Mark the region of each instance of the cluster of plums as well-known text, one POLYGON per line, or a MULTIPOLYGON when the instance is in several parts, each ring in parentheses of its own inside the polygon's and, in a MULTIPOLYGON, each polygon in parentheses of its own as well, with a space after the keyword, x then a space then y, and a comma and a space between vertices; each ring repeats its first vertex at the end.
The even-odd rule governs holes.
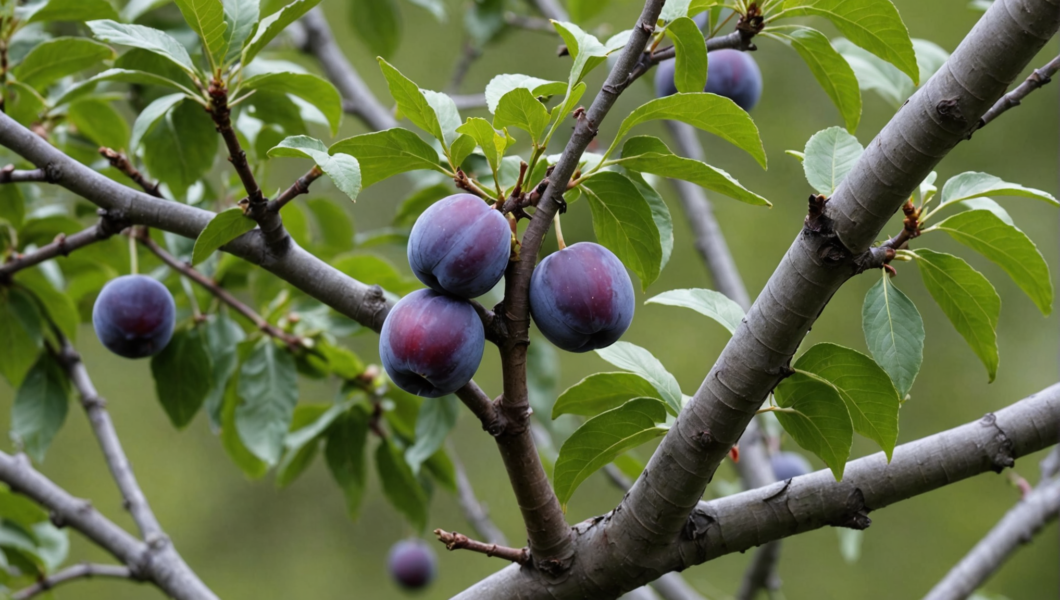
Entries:
POLYGON ((397 542, 390 550, 388 560, 388 568, 391 575, 398 584, 407 589, 419 589, 431 584, 436 574, 436 556, 432 549, 423 541, 418 539, 410 539, 397 542))
MULTIPOLYGON (((507 219, 475 195, 457 194, 436 202, 418 218, 411 231, 408 246, 408 260, 415 275, 430 288, 405 295, 389 313, 382 328, 379 347, 382 364, 393 382, 405 391, 425 397, 439 397, 456 391, 470 381, 482 358, 486 337, 480 318, 468 300, 492 289, 502 278, 511 254, 512 229, 507 219)), ((535 269, 530 286, 530 313, 544 336, 559 348, 573 352, 584 352, 612 345, 627 330, 633 317, 634 299, 633 285, 621 262, 608 249, 593 243, 578 243, 547 256, 535 269)))
MULTIPOLYGON (((708 77, 704 91, 729 98, 746 111, 750 111, 757 103, 761 97, 763 80, 759 68, 750 53, 728 49, 711 51, 708 56, 708 77)), ((655 77, 656 97, 665 97, 677 93, 674 78, 676 66, 674 58, 659 63, 655 77)))
POLYGON ((141 275, 125 275, 110 281, 103 287, 94 304, 92 318, 97 337, 108 350, 122 357, 134 359, 155 355, 165 348, 172 336, 175 324, 175 303, 172 295, 164 285, 153 278, 141 275))

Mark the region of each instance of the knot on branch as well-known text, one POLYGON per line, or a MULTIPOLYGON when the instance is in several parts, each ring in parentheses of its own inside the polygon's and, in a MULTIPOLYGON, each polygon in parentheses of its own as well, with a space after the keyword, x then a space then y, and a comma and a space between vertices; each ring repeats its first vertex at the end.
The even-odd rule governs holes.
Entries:
POLYGON ((701 449, 706 450, 714 443, 714 438, 712 434, 709 430, 702 430, 693 434, 692 439, 701 449))
POLYGON ((96 210, 100 220, 97 226, 97 237, 101 240, 106 239, 114 235, 131 226, 131 222, 127 219, 121 211, 102 209, 96 210))
POLYGON ((980 421, 981 426, 994 428, 997 432, 992 441, 995 442, 996 446, 989 458, 991 462, 992 468, 996 473, 1000 473, 1006 468, 1014 467, 1015 463, 1014 448, 1014 444, 997 422, 997 418, 995 414, 991 412, 986 414, 980 421))
POLYGON ((698 506, 690 513, 681 531, 682 538, 695 542, 705 537, 709 531, 710 527, 714 525, 717 521, 715 517, 709 514, 703 509, 698 506))
POLYGON ((361 304, 363 311, 372 316, 369 320, 372 324, 372 329, 376 331, 380 331, 389 310, 388 304, 383 289, 378 285, 371 285, 368 289, 361 304))
POLYGON ((886 267, 896 255, 895 250, 889 247, 883 246, 879 246, 868 250, 853 258, 853 275, 860 274, 868 270, 872 270, 886 267))
POLYGON ((960 107, 958 98, 950 98, 939 101, 936 106, 936 111, 943 119, 962 126, 967 126, 968 121, 960 107))
POLYGON ((850 493, 846 501, 846 511, 836 519, 829 523, 832 526, 852 529, 857 530, 863 530, 868 528, 872 522, 868 515, 871 509, 865 505, 864 495, 860 488, 855 487, 850 493))
POLYGON ((749 51, 757 50, 757 47, 753 44, 752 39, 764 29, 764 17, 760 9, 756 3, 752 3, 747 9, 747 13, 740 18, 736 26, 736 30, 740 35, 740 50, 749 51))
POLYGON ((45 182, 51 184, 56 184, 62 179, 62 167, 60 163, 56 162, 46 164, 43 168, 45 182))
POLYGON ((831 233, 833 226, 832 220, 825 215, 825 208, 829 198, 822 195, 810 195, 808 202, 808 213, 804 221, 804 229, 810 232, 817 233, 831 233))

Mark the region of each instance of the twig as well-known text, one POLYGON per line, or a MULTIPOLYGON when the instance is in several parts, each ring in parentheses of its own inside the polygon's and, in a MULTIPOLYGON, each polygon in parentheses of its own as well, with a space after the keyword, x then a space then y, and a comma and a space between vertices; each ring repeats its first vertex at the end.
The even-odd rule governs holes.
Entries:
POLYGON ((145 192, 160 198, 163 197, 159 190, 160 181, 152 183, 147 180, 139 170, 134 167, 126 155, 122 153, 106 147, 100 147, 99 152, 109 162, 111 166, 123 173, 141 187, 145 192))
POLYGON ((441 529, 435 529, 434 532, 437 537, 450 551, 459 549, 463 549, 484 554, 491 557, 495 556, 521 565, 527 564, 530 558, 528 548, 517 549, 493 544, 489 544, 470 539, 465 535, 455 532, 448 532, 441 529))
POLYGON ((286 190, 273 200, 269 202, 268 210, 272 212, 278 212, 290 201, 300 195, 308 193, 310 185, 317 179, 323 175, 323 171, 317 166, 313 166, 306 174, 299 178, 286 190))
POLYGON ((100 241, 107 239, 124 228, 125 224, 108 217, 105 210, 99 208, 100 220, 97 224, 72 235, 59 234, 52 243, 45 245, 28 254, 17 255, 7 262, 0 266, 0 282, 7 280, 10 276, 19 271, 36 265, 53 258, 60 256, 66 256, 79 249, 100 241))
POLYGON ((16 170, 14 165, 8 165, 0 169, 0 184, 7 183, 38 182, 46 182, 50 183, 51 179, 45 169, 41 168, 29 170, 16 170))
POLYGON ((535 31, 555 35, 559 34, 548 19, 523 15, 509 11, 504 14, 505 23, 510 26, 531 31, 535 31))
POLYGON ((81 579, 88 579, 97 577, 104 578, 127 579, 134 582, 143 581, 133 575, 132 571, 127 566, 94 564, 86 562, 66 568, 52 575, 42 578, 35 583, 11 595, 12 600, 27 600, 52 589, 60 585, 81 579))
POLYGON ((449 456, 454 465, 455 470, 459 504, 468 522, 475 530, 479 536, 485 539, 487 543, 502 546, 507 546, 506 537, 492 521, 486 508, 476 497, 464 467, 455 452, 450 447, 449 456))
MULTIPOLYGON (((1003 96, 981 117, 975 130, 981 129, 1009 109, 1019 105, 1024 98, 1032 92, 1050 82, 1052 78, 1060 69, 1060 55, 1044 66, 1035 70, 1017 87, 1003 96)), ((969 132, 968 139, 973 135, 969 132)))
POLYGON ((482 54, 481 49, 476 46, 469 40, 464 43, 462 52, 459 59, 456 64, 447 89, 447 93, 451 95, 457 93, 471 66, 482 54))
POLYGON ((161 259, 165 264, 185 277, 199 285, 252 322, 262 332, 286 344, 293 349, 301 347, 303 342, 299 337, 289 334, 266 320, 255 311, 211 279, 189 265, 181 261, 162 248, 150 237, 145 235, 137 235, 135 239, 161 259))
POLYGON ((265 203, 265 199, 247 159, 245 151, 241 147, 237 134, 231 122, 231 112, 228 102, 228 91, 223 81, 215 79, 210 84, 208 92, 211 99, 210 113, 223 140, 228 150, 229 160, 240 179, 247 194, 247 201, 251 207, 265 203))
POLYGON ((542 14, 545 18, 560 21, 569 21, 570 19, 568 14, 557 0, 527 0, 528 4, 542 14))

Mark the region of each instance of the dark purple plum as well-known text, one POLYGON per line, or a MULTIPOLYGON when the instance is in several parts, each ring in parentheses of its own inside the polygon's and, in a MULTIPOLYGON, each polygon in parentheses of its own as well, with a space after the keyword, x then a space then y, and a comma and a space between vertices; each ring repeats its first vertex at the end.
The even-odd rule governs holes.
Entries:
MULTIPOLYGON (((704 91, 729 98, 746 111, 751 110, 759 101, 762 91, 762 78, 761 73, 754 59, 749 53, 730 49, 723 49, 709 53, 707 82, 704 91)), ((675 63, 674 58, 662 62, 658 65, 655 77, 656 95, 661 98, 678 92, 674 83, 675 63)))
POLYGON ((470 194, 456 194, 436 202, 417 219, 411 232, 408 244, 408 259, 413 272, 422 282, 436 291, 472 299, 487 292, 499 282, 503 275, 509 259, 511 247, 511 228, 506 218, 498 211, 493 209, 480 198, 470 194))
POLYGON ((419 589, 431 584, 436 574, 436 556, 432 549, 423 541, 416 539, 399 541, 389 551, 388 566, 391 576, 403 587, 409 589, 419 589))
POLYGON ((407 392, 427 398, 440 397, 454 392, 469 382, 478 368, 484 351, 485 339, 482 323, 474 308, 465 300, 424 289, 410 293, 397 303, 385 319, 380 336, 379 351, 383 366, 394 383, 407 392))
POLYGON ((611 251, 595 243, 582 242, 571 245, 544 258, 533 272, 530 287, 530 309, 533 320, 546 338, 559 348, 572 352, 585 352, 606 347, 618 340, 628 328, 633 318, 635 298, 632 282, 623 265, 611 251))
POLYGON ((792 452, 780 452, 771 456, 771 463, 774 474, 777 480, 781 481, 804 475, 814 471, 809 462, 800 454, 792 452))
POLYGON ((158 353, 169 343, 174 329, 176 312, 174 299, 166 287, 155 279, 141 275, 125 275, 110 281, 103 287, 94 304, 92 318, 96 334, 105 347, 117 355, 132 359, 148 357, 158 353))

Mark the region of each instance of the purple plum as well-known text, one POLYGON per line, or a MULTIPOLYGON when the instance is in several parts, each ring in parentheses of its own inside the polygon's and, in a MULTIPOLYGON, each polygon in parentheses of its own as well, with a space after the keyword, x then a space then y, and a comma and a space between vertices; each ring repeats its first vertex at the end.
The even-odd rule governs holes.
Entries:
POLYGON ((103 287, 94 304, 92 318, 97 337, 107 349, 120 356, 133 359, 151 356, 161 351, 169 343, 174 329, 176 311, 173 297, 167 288, 155 279, 142 275, 125 275, 110 281, 103 287))

